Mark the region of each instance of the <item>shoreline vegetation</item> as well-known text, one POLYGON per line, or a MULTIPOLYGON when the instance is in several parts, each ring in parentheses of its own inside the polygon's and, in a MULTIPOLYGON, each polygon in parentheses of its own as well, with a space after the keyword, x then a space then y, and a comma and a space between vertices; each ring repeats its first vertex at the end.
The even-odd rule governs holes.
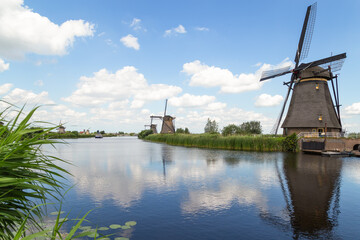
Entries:
POLYGON ((282 136, 278 137, 271 135, 237 135, 223 136, 219 134, 210 133, 200 134, 176 134, 149 134, 145 136, 139 137, 140 138, 148 141, 165 143, 170 145, 190 147, 206 148, 231 150, 246 151, 271 152, 294 152, 298 151, 297 140, 296 134, 286 137, 282 136))
MULTIPOLYGON (((59 216, 64 213, 61 208, 68 186, 62 181, 72 174, 60 166, 60 163, 71 164, 67 161, 42 151, 42 145, 52 145, 64 142, 49 138, 58 138, 59 133, 50 132, 59 127, 49 123, 30 121, 39 107, 35 107, 30 112, 25 112, 24 108, 18 109, 11 104, 6 109, 0 112, 0 235, 0 240, 41 239, 65 239, 70 240, 88 236, 93 239, 107 239, 108 234, 103 234, 99 231, 110 230, 112 236, 117 232, 132 228, 137 222, 128 220, 125 225, 113 224, 108 227, 99 227, 83 226, 83 224, 90 225, 86 217, 92 210, 74 219, 68 219, 69 213, 64 218, 59 216), (60 203, 60 209, 49 214, 56 218, 48 220, 47 207, 50 198, 60 203), (9 112, 17 112, 13 118, 9 117, 9 112)), ((73 137, 68 134, 61 134, 61 137, 73 137)))

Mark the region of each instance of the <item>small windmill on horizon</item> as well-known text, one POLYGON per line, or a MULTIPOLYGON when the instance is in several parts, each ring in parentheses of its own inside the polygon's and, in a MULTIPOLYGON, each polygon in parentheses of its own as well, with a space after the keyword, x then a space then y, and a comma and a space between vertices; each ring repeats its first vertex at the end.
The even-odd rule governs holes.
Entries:
POLYGON ((167 115, 166 110, 167 112, 167 105, 168 99, 166 99, 165 105, 164 116, 158 116, 152 115, 150 116, 151 120, 150 125, 145 125, 145 127, 150 127, 154 134, 158 133, 157 130, 157 125, 155 124, 153 124, 153 119, 161 119, 162 121, 162 127, 160 132, 161 134, 170 133, 175 133, 175 128, 174 121, 176 117, 170 116, 172 115, 167 115))

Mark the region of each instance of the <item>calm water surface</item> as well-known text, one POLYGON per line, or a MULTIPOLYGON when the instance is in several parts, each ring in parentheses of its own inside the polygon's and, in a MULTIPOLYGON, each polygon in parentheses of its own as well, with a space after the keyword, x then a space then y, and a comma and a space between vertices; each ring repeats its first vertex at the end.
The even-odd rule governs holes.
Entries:
MULTIPOLYGON (((46 149, 62 158, 71 161, 74 165, 65 166, 73 175, 66 184, 70 186, 76 184, 67 194, 63 209, 70 214, 70 218, 86 213, 90 208, 95 210, 86 218, 92 222, 85 224, 99 227, 125 223, 130 220, 136 221, 137 225, 131 229, 119 231, 112 238, 124 236, 133 240, 138 239, 295 239, 360 239, 360 158, 329 158, 299 154, 242 152, 189 148, 146 142, 130 137, 115 138, 68 140, 69 144, 58 144, 56 150, 46 149)), ((102 233, 114 233, 110 230, 102 233)))

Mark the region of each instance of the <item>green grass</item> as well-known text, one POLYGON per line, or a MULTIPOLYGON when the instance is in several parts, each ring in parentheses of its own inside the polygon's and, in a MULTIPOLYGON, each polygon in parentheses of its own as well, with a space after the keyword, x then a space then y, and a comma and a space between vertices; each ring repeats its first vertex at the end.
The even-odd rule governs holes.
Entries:
POLYGON ((218 134, 152 134, 144 138, 146 140, 156 142, 161 142, 166 143, 171 145, 191 147, 207 148, 220 149, 237 150, 246 151, 259 151, 263 152, 276 151, 283 151, 283 143, 284 137, 279 137, 259 135, 249 136, 238 135, 225 137, 218 134))
POLYGON ((63 186, 60 181, 67 172, 66 170, 58 166, 55 161, 64 161, 53 156, 45 155, 41 150, 41 146, 55 143, 57 141, 46 139, 46 133, 57 127, 53 125, 43 128, 33 127, 41 123, 31 123, 30 121, 37 108, 32 109, 29 113, 24 114, 24 109, 16 110, 10 105, 11 106, 0 113, 0 120, 5 124, 0 127, 0 239, 14 239, 13 231, 26 220, 27 224, 31 224, 37 227, 37 220, 43 216, 44 207, 34 207, 46 202, 47 197, 51 196, 56 198, 63 186), (9 120, 8 116, 13 113, 16 111, 16 116, 9 120))

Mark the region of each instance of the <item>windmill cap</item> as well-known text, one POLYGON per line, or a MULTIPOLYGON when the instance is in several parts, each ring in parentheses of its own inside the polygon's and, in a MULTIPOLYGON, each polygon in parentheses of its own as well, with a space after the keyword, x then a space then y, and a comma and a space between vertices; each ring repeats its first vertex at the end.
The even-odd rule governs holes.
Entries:
POLYGON ((313 66, 315 67, 308 68, 300 72, 300 77, 301 79, 312 78, 317 77, 315 78, 320 78, 331 79, 331 77, 330 72, 323 68, 318 66, 313 66))

